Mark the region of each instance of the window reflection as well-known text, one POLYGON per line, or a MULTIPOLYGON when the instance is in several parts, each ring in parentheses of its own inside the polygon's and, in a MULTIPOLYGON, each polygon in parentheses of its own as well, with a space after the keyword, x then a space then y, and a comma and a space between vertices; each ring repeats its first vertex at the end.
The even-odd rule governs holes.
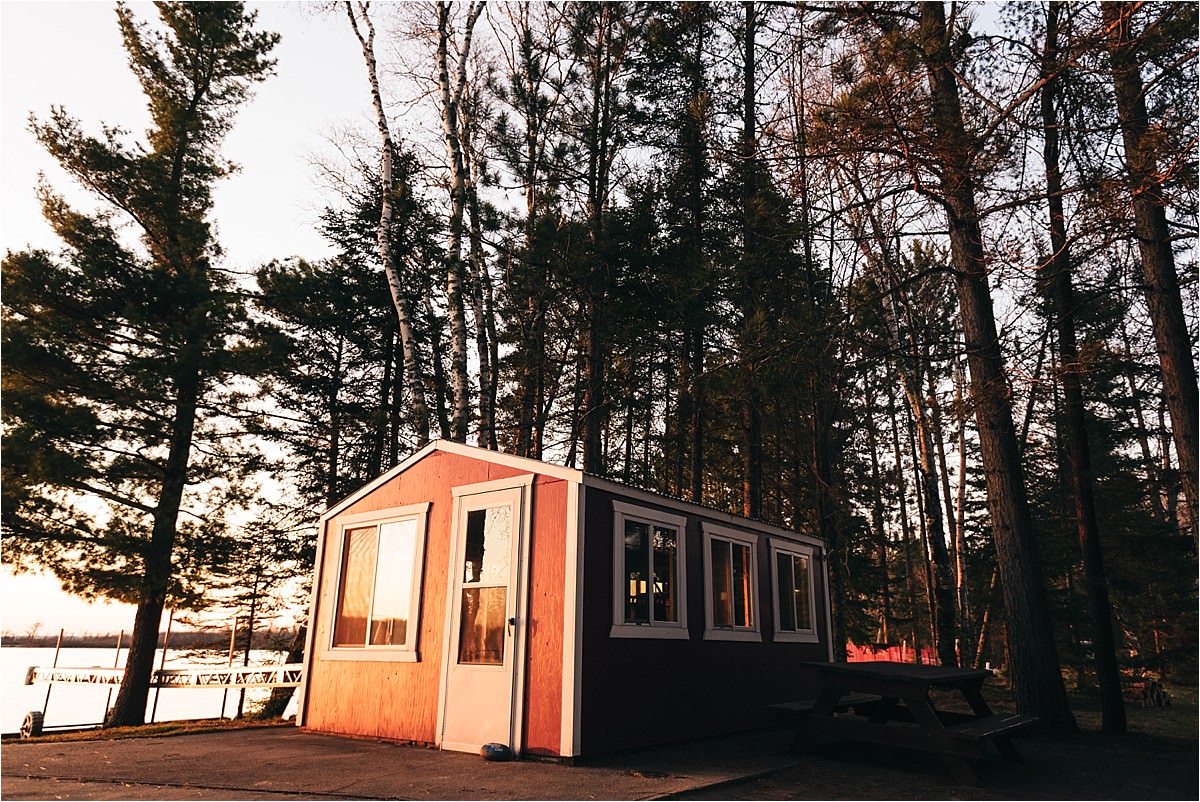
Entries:
POLYGON ((794 632, 814 629, 812 621, 811 599, 809 591, 809 562, 807 557, 785 553, 777 553, 776 558, 780 615, 778 625, 779 631, 794 632))
POLYGON ((624 525, 624 567, 627 587, 624 622, 631 624, 678 623, 677 597, 678 593, 677 567, 678 531, 672 528, 626 519, 624 525))
POLYGON ((417 522, 413 518, 381 524, 347 529, 343 535, 341 570, 334 624, 333 645, 347 647, 382 646, 405 646, 410 636, 408 624, 411 614, 417 522))
POLYGON ((461 590, 458 663, 466 665, 503 665, 507 630, 507 601, 514 508, 510 505, 467 511, 461 590))
POLYGON ((710 556, 712 612, 712 621, 715 628, 753 628, 751 576, 751 550, 749 545, 713 538, 710 547, 710 556))

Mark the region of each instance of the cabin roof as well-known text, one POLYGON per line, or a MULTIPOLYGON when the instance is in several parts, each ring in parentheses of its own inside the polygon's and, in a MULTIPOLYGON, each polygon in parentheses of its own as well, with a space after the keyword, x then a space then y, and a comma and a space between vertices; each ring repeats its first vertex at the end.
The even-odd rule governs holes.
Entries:
POLYGON ((442 439, 434 439, 389 470, 330 507, 321 516, 322 521, 334 516, 388 482, 433 452, 439 451, 508 466, 516 469, 560 479, 620 495, 685 511, 744 527, 816 544, 823 545, 823 540, 793 530, 659 493, 642 489, 577 469, 555 465, 547 462, 442 439))

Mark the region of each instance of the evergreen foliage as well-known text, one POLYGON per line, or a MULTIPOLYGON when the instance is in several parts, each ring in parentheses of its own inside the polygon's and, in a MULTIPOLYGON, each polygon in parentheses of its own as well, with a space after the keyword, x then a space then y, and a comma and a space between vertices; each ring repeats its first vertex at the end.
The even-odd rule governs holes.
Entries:
MULTIPOLYGON (((409 145, 390 144, 391 194, 382 196, 376 152, 349 166, 358 176, 318 223, 337 255, 321 262, 281 256, 258 270, 251 308, 221 271, 208 217, 211 184, 229 170, 216 149, 248 87, 266 74, 272 41, 237 4, 164 4, 159 35, 118 14, 134 67, 149 97, 154 126, 140 146, 118 128, 93 137, 59 108, 33 127, 46 148, 108 204, 100 213, 76 212, 46 186, 40 197, 65 251, 9 253, 4 262, 4 519, 7 561, 52 567, 75 592, 139 600, 203 601, 222 561, 257 586, 263 558, 222 527, 216 510, 254 498, 252 443, 271 442, 273 471, 296 496, 294 508, 265 512, 259 531, 278 534, 279 560, 303 560, 312 540, 294 537, 295 525, 395 464, 432 434, 460 436, 464 420, 481 446, 565 464, 824 538, 829 547, 835 645, 913 646, 943 662, 1001 667, 1013 678, 1021 705, 1070 727, 1058 677, 1085 690, 1097 685, 1097 620, 1080 540, 1066 372, 1078 376, 1120 670, 1193 677, 1197 650, 1195 511, 1189 505, 1161 332, 1137 226, 1147 180, 1167 226, 1171 266, 1194 377, 1196 274, 1196 29, 1194 5, 1081 3, 1059 8, 1058 57, 1046 56, 1047 9, 1026 4, 1005 7, 999 30, 981 30, 967 4, 621 3, 498 4, 479 22, 457 114, 461 182, 447 201, 446 165, 424 156, 422 134, 442 145, 447 131, 408 126, 409 145), (1071 320, 1048 291, 1061 275, 1050 194, 1062 202, 1070 242, 1071 320), (1112 81, 1117 67, 1143 80, 1146 119, 1131 119, 1112 81), (1046 121, 1056 112, 1061 188, 1053 191, 1046 121), (464 413, 461 352, 465 340, 477 412, 464 413), (409 309, 409 342, 398 331, 397 303, 409 309), (1062 349, 1064 320, 1074 330, 1076 355, 1062 349), (377 238, 383 209, 391 210, 385 249, 377 238), (170 572, 164 580, 160 546, 169 540, 170 572), (173 502, 167 477, 185 477, 173 502), (448 258, 462 286, 447 286, 448 258), (131 218, 140 241, 119 227, 131 218)), ((437 31, 434 16, 408 28, 437 31)))
POLYGON ((108 721, 116 725, 142 722, 159 621, 164 605, 203 605, 205 580, 221 565, 231 546, 221 515, 233 505, 250 502, 246 473, 256 464, 231 415, 242 399, 233 377, 251 374, 256 366, 238 334, 245 315, 238 293, 216 264, 221 255, 208 218, 213 183, 231 169, 217 151, 239 105, 274 66, 268 55, 279 37, 254 30, 254 17, 238 3, 159 3, 159 28, 138 21, 124 4, 117 7, 117 17, 131 66, 145 93, 152 124, 141 143, 113 125, 92 136, 61 107, 52 109, 48 120, 30 122, 36 137, 60 165, 104 204, 96 213, 74 210, 48 186, 40 188, 44 216, 64 243, 63 253, 25 252, 5 255, 3 274, 5 377, 4 503, 5 559, 50 567, 74 592, 125 600, 138 606, 125 678, 108 721), (133 223, 137 241, 123 236, 118 225, 133 223))

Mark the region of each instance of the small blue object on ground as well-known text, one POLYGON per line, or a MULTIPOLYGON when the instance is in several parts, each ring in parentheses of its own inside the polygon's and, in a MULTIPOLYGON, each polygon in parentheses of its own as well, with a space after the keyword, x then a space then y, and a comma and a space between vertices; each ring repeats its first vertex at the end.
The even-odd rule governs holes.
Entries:
POLYGON ((505 761, 512 760, 514 756, 512 749, 508 745, 497 743, 488 743, 481 747, 480 753, 484 760, 491 761, 505 761))

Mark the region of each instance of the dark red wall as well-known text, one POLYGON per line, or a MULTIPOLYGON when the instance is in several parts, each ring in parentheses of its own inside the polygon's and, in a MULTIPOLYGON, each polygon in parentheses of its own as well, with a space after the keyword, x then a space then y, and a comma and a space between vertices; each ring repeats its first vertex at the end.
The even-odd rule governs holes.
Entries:
MULTIPOLYGON (((594 488, 585 488, 585 552, 581 750, 584 755, 753 728, 773 722, 767 704, 813 697, 817 691, 813 679, 797 665, 803 661, 827 660, 828 635, 825 621, 824 554, 816 554, 818 644, 773 642, 773 607, 771 599, 769 536, 761 533, 758 549, 758 610, 762 643, 703 640, 705 626, 701 522, 706 517, 687 512, 686 561, 688 641, 610 637, 613 614, 613 499, 680 515, 680 510, 620 496, 594 488)), ((712 517, 712 522, 731 527, 727 522, 712 517)))

